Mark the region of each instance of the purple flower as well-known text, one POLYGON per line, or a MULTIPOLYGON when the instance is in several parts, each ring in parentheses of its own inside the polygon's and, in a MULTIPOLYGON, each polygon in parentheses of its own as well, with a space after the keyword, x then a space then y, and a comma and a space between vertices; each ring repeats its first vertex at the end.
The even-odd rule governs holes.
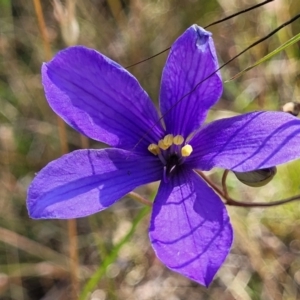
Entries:
POLYGON ((27 201, 29 213, 32 218, 56 218, 63 219, 83 217, 105 209, 138 186, 159 180, 161 183, 153 205, 149 234, 155 253, 166 266, 199 283, 208 286, 229 252, 233 237, 232 228, 225 206, 217 194, 195 173, 193 169, 207 170, 217 167, 243 172, 274 166, 299 157, 300 133, 300 120, 286 113, 274 112, 255 112, 231 118, 219 120, 203 126, 209 108, 215 104, 222 94, 222 81, 218 72, 211 76, 175 106, 176 102, 193 89, 197 84, 219 68, 211 34, 194 24, 173 45, 163 71, 160 95, 160 106, 165 126, 158 122, 159 116, 147 94, 132 75, 115 62, 94 50, 78 46, 69 48, 58 53, 52 61, 43 65, 42 72, 43 83, 47 100, 54 111, 76 130, 92 139, 106 143, 113 148, 97 150, 79 150, 63 156, 47 165, 35 178, 29 188, 27 201))

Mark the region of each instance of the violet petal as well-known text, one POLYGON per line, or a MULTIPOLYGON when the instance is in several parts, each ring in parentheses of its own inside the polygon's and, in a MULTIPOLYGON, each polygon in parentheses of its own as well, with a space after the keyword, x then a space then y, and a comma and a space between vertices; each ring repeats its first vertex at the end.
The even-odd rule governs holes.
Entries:
POLYGON ((194 150, 193 154, 189 157, 186 163, 191 167, 203 170, 209 170, 214 167, 219 167, 236 171, 243 172, 275 166, 296 159, 300 157, 300 119, 283 112, 274 112, 260 111, 229 118, 218 120, 209 124, 202 129, 190 142, 194 150))
POLYGON ((222 94, 222 80, 219 72, 213 74, 219 67, 211 34, 197 25, 193 25, 188 29, 175 42, 172 47, 167 61, 163 71, 160 95, 160 106, 165 121, 167 132, 174 134, 180 134, 186 137, 197 128, 204 120, 210 107, 216 103, 222 94), (178 103, 177 103, 186 93, 191 93, 178 103), (200 81, 204 81, 194 90, 193 90, 200 81))
POLYGON ((221 200, 209 186, 197 175, 191 170, 183 170, 180 174, 176 174, 166 183, 162 182, 154 203, 150 229, 150 237, 152 245, 159 259, 169 268, 203 285, 208 286, 212 280, 215 274, 224 261, 231 247, 233 236, 232 229, 225 206, 221 200))
POLYGON ((74 46, 59 52, 51 62, 43 64, 42 76, 46 97, 53 110, 71 126, 81 133, 93 139, 106 143, 111 146, 127 149, 131 149, 144 137, 137 148, 146 151, 149 144, 159 139, 164 134, 160 123, 156 123, 158 119, 158 115, 153 104, 136 79, 122 67, 110 59, 94 50, 79 46, 74 46), (144 132, 148 132, 147 137, 144 132))
POLYGON ((37 174, 30 186, 28 192, 27 205, 30 217, 38 219, 50 219, 54 218, 65 219, 88 216, 109 207, 122 197, 137 187, 160 179, 162 175, 162 166, 158 159, 154 157, 137 155, 127 151, 118 149, 105 149, 103 150, 79 150, 68 154, 50 163, 37 174))

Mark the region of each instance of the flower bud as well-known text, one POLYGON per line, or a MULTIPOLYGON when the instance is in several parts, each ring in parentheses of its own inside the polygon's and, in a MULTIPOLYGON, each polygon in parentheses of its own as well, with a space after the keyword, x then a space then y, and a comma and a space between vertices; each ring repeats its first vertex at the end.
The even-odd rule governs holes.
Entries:
POLYGON ((277 171, 277 167, 271 167, 269 168, 268 168, 257 170, 246 172, 233 172, 239 181, 240 181, 246 185, 253 187, 260 187, 265 185, 270 182, 275 175, 277 171))
POLYGON ((300 103, 298 102, 289 102, 285 104, 282 108, 283 111, 291 114, 295 116, 298 116, 300 112, 300 103))

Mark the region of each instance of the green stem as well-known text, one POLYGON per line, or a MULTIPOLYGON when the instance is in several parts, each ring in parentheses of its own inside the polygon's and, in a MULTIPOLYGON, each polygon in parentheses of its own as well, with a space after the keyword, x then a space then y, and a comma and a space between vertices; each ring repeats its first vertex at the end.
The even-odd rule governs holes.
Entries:
POLYGON ((88 281, 83 288, 79 298, 79 300, 84 300, 88 299, 89 293, 94 290, 97 285, 105 273, 108 266, 115 261, 121 248, 128 242, 133 235, 137 226, 142 219, 147 215, 151 208, 147 207, 143 207, 133 221, 130 229, 123 239, 114 247, 109 255, 105 257, 104 261, 102 263, 92 276, 88 281))

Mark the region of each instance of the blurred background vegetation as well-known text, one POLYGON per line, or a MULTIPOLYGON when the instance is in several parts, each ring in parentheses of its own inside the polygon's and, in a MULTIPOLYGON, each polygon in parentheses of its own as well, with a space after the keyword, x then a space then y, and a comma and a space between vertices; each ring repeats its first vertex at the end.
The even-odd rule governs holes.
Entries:
MULTIPOLYGON (((271 208, 228 208, 234 226, 235 240, 232 250, 225 263, 208 289, 170 271, 160 263, 155 256, 148 239, 149 210, 127 197, 106 211, 72 223, 58 220, 38 221, 29 219, 26 208, 26 190, 35 173, 52 160, 60 156, 63 151, 70 151, 83 147, 99 148, 104 146, 94 141, 85 139, 68 127, 64 127, 56 118, 46 102, 41 84, 40 67, 50 56, 39 29, 36 1, 20 0, 0 0, 0 227, 0 300, 75 299, 109 300, 113 299, 148 300, 152 299, 185 300, 212 299, 289 299, 300 299, 300 207, 298 202, 271 208)), ((203 26, 259 2, 255 0, 188 0, 184 1, 174 0, 77 0, 73 21, 79 25, 79 37, 75 42, 96 49, 125 66, 129 65, 167 48, 193 22, 203 26)), ((265 63, 253 69, 237 79, 225 84, 224 95, 208 117, 212 119, 259 109, 279 111, 285 102, 300 100, 299 43, 288 48, 265 63)), ((300 12, 300 2, 296 0, 275 0, 265 6, 209 28, 213 35, 220 63, 225 62, 259 38, 300 12)), ((237 199, 246 201, 271 201, 299 194, 300 184, 300 163, 296 161, 280 167, 274 180, 265 187, 258 189, 245 187, 230 174, 228 180, 229 191, 237 199)), ((300 21, 298 20, 264 42, 244 54, 222 70, 224 81, 273 50, 300 32, 300 21)), ((62 28, 67 17, 53 9, 53 4, 59 5, 59 1, 41 1, 41 8, 45 18, 45 33, 50 45, 52 55, 74 41, 68 40, 66 36, 72 37, 72 32, 63 37, 62 28)), ((164 54, 130 69, 157 105, 161 73, 168 53, 164 54)), ((140 194, 153 199, 157 184, 139 188, 140 194)), ((208 174, 216 183, 220 182, 221 170, 214 170, 208 174)), ((71 2, 63 2, 68 9, 71 2)))

